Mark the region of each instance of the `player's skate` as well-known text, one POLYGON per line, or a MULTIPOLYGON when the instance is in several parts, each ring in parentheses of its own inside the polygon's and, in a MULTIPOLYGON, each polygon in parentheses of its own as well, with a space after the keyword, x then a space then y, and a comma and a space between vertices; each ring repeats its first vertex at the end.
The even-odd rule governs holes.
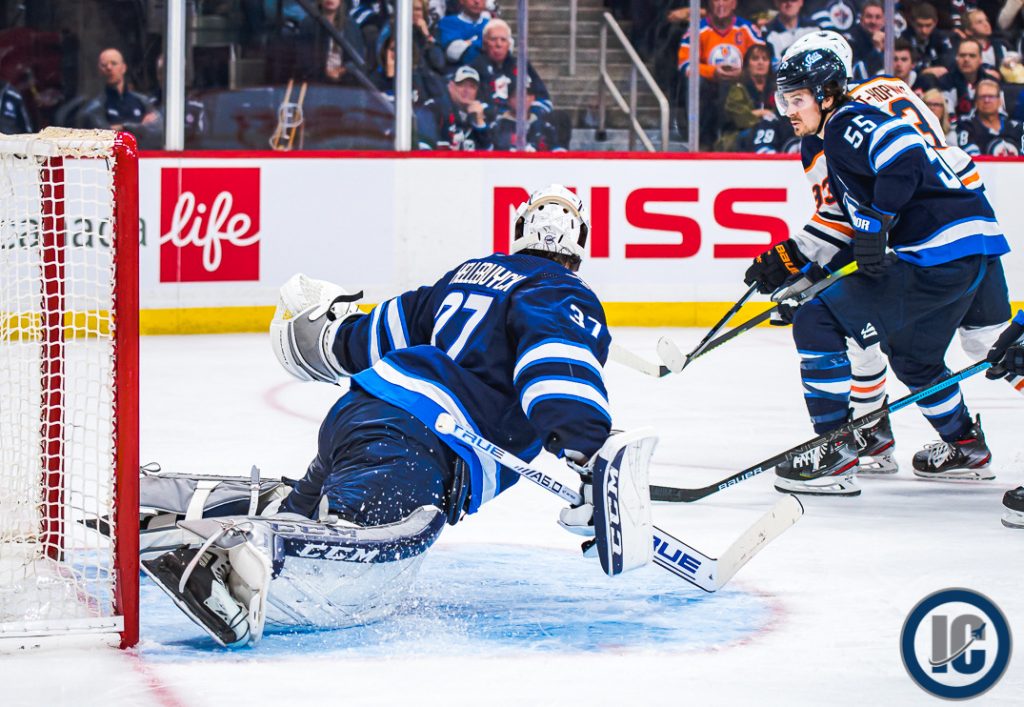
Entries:
POLYGON ((251 638, 247 610, 233 598, 227 586, 230 564, 225 551, 216 549, 205 550, 183 547, 151 560, 142 561, 142 568, 174 601, 191 619, 201 627, 223 647, 245 644, 251 638), (196 556, 201 552, 201 556, 196 562, 196 556))
POLYGON ((950 480, 990 480, 996 477, 988 468, 991 458, 991 454, 987 446, 979 415, 960 439, 952 443, 942 441, 925 445, 924 449, 916 453, 913 458, 914 474, 921 478, 950 480))
POLYGON ((882 475, 897 473, 898 469, 898 464, 893 456, 894 448, 894 439, 889 417, 887 415, 873 423, 854 430, 859 458, 859 474, 882 475))
POLYGON ((780 492, 813 495, 842 495, 853 496, 858 495, 862 492, 855 482, 855 475, 858 469, 858 456, 856 439, 852 432, 845 432, 839 436, 776 466, 775 488, 780 492))
POLYGON ((1002 519, 1003 525, 1010 528, 1024 529, 1024 485, 1005 492, 1003 499, 1003 503, 1005 510, 1002 519))

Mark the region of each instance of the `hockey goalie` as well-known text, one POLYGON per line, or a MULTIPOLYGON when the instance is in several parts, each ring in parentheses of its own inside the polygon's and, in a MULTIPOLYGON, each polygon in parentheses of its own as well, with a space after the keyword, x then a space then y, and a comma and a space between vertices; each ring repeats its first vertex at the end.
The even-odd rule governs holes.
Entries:
POLYGON ((460 263, 436 282, 387 300, 365 315, 354 303, 360 298, 335 285, 296 274, 284 287, 269 333, 274 352, 284 369, 301 380, 336 384, 347 378, 350 386, 328 413, 319 430, 316 454, 302 479, 290 483, 144 473, 142 486, 144 570, 189 616, 224 647, 258 642, 266 626, 348 626, 386 616, 410 585, 427 551, 445 527, 473 514, 520 478, 489 455, 436 432, 433 423, 443 414, 522 459, 532 460, 544 449, 565 461, 580 476, 582 502, 561 511, 560 525, 587 538, 584 554, 598 557, 609 576, 647 565, 653 559, 652 529, 647 474, 656 439, 652 434, 614 433, 603 371, 611 340, 600 301, 576 274, 586 251, 590 223, 580 198, 557 184, 533 193, 517 210, 510 255, 496 254, 460 263))

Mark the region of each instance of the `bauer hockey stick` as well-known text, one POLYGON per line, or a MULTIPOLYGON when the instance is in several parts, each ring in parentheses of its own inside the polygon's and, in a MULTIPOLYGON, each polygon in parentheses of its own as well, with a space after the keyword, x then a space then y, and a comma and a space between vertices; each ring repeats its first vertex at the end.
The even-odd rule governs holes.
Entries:
MULTIPOLYGON (((655 526, 653 531, 654 563, 660 567, 707 592, 714 592, 720 589, 751 559, 769 543, 798 521, 803 513, 803 507, 795 496, 787 495, 750 527, 716 560, 655 526)), ((485 454, 497 462, 575 506, 584 502, 580 494, 457 422, 451 415, 442 412, 436 419, 434 427, 438 434, 448 436, 477 453, 485 454)))
POLYGON ((961 370, 927 388, 899 399, 879 409, 762 461, 755 465, 712 484, 701 488, 683 488, 651 485, 651 500, 688 503, 699 500, 770 469, 798 454, 806 452, 818 446, 829 442, 851 430, 873 422, 939 391, 954 385, 967 378, 990 368, 992 364, 986 361, 981 361, 961 370))
POLYGON ((667 337, 662 337, 657 344, 658 354, 670 371, 677 373, 682 371, 691 361, 711 351, 765 321, 782 305, 797 306, 809 300, 845 276, 857 271, 857 262, 851 262, 836 271, 830 276, 814 283, 805 289, 781 300, 760 314, 744 322, 722 335, 708 342, 702 349, 685 356, 676 344, 667 337))

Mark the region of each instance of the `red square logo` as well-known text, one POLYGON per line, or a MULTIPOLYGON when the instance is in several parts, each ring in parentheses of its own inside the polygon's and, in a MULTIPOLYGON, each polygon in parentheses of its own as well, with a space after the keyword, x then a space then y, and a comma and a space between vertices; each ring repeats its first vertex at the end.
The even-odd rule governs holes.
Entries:
POLYGON ((165 168, 161 170, 160 265, 160 282, 237 281, 254 281, 259 279, 260 197, 260 172, 258 168, 165 168))

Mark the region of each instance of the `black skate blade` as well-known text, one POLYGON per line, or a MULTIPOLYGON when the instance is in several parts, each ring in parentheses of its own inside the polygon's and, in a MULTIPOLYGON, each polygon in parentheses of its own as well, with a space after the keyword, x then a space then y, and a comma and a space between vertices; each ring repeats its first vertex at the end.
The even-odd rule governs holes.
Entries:
POLYGON ((187 564, 187 559, 184 563, 175 552, 170 552, 152 560, 144 560, 140 562, 141 569, 167 594, 183 613, 199 626, 222 647, 227 648, 238 647, 248 642, 248 632, 240 639, 236 639, 234 632, 222 619, 189 593, 184 594, 178 593, 178 584, 187 564))

